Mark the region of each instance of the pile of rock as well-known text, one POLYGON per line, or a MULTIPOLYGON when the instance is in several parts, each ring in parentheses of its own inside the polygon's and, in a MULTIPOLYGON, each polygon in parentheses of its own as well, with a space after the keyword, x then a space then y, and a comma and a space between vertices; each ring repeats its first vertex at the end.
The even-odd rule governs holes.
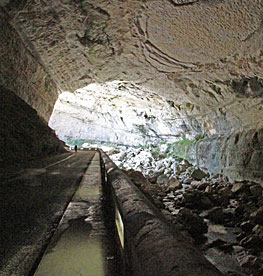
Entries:
POLYGON ((208 259, 216 265, 218 261, 214 255, 218 253, 227 263, 230 259, 229 264, 222 265, 218 264, 218 268, 224 273, 228 275, 250 275, 259 276, 263 275, 263 205, 262 188, 259 184, 246 181, 231 183, 221 176, 210 177, 205 173, 185 162, 179 162, 177 178, 170 178, 163 174, 161 174, 155 179, 149 176, 145 178, 141 172, 137 172, 129 169, 128 173, 136 185, 140 186, 144 191, 152 196, 154 202, 161 210, 168 219, 178 226, 181 231, 185 230, 190 234, 193 240, 204 252, 208 259))
POLYGON ((193 166, 183 159, 172 156, 168 157, 171 145, 169 144, 163 144, 159 147, 154 146, 146 148, 120 147, 118 148, 119 152, 116 154, 116 150, 108 152, 108 153, 117 166, 125 170, 131 170, 139 171, 153 183, 166 184, 171 180, 177 178, 185 183, 189 183, 191 175, 194 179, 199 180, 206 176, 207 176, 204 172, 193 166))
POLYGON ((152 148, 146 150, 133 149, 113 155, 114 161, 127 172, 137 186, 139 186, 152 201, 175 226, 182 233, 188 232, 184 237, 197 244, 208 259, 227 275, 236 276, 248 275, 258 276, 263 274, 263 190, 260 184, 247 181, 230 183, 226 177, 218 175, 211 176, 181 158, 165 158, 165 150, 157 155, 152 148))
MULTIPOLYGON (((263 205, 262 188, 259 184, 246 181, 242 182, 230 183, 226 181, 221 177, 211 178, 206 177, 199 181, 192 179, 189 185, 179 182, 183 187, 176 190, 174 186, 168 187, 158 194, 158 199, 162 201, 166 208, 174 217, 174 222, 182 224, 192 237, 208 255, 211 248, 221 251, 220 255, 227 254, 236 259, 240 266, 240 269, 233 269, 229 275, 263 275, 263 205), (221 233, 215 230, 215 225, 221 225, 221 233), (231 239, 227 238, 231 233, 233 234, 231 239), (232 274, 234 270, 236 274, 232 274), (164 190, 166 195, 164 196, 164 190)), ((226 268, 223 272, 230 272, 226 268)))

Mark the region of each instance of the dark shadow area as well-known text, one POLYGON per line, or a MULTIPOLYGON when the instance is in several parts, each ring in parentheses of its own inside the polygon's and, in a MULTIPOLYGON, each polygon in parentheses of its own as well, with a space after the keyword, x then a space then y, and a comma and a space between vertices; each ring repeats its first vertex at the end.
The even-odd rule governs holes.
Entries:
POLYGON ((13 92, 0 85, 0 157, 0 168, 7 167, 14 162, 18 163, 34 159, 48 156, 53 154, 65 152, 64 143, 59 140, 54 133, 48 126, 45 121, 38 116, 37 112, 20 98, 13 92))

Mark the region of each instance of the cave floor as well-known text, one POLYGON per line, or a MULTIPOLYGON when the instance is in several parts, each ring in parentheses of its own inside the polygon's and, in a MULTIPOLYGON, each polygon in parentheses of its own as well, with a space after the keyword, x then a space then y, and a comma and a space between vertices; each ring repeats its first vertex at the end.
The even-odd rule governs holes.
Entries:
POLYGON ((39 261, 38 259, 52 236, 67 206, 75 192, 80 182, 82 175, 89 165, 94 155, 95 151, 86 151, 88 152, 67 153, 36 161, 17 165, 15 164, 7 170, 1 170, 1 180, 0 191, 1 195, 0 208, 0 276, 13 275, 30 275, 35 264, 39 261))

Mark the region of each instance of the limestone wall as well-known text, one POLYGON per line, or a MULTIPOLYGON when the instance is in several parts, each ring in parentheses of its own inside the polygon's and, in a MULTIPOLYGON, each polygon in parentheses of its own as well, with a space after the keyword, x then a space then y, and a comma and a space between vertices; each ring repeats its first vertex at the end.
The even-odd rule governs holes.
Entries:
POLYGON ((227 135, 216 136, 200 140, 196 142, 181 143, 175 144, 175 154, 184 158, 197 165, 201 168, 214 174, 220 173, 226 175, 232 180, 241 180, 245 179, 263 183, 263 172, 262 168, 263 160, 263 130, 252 130, 254 129, 227 135))
POLYGON ((65 151, 62 142, 58 140, 55 134, 47 125, 45 121, 38 116, 36 111, 26 103, 13 92, 0 85, 0 162, 0 167, 4 167, 13 162, 21 162, 35 158, 43 157, 52 154, 65 151))
POLYGON ((40 59, 25 37, 18 33, 14 27, 10 24, 8 14, 0 7, 0 162, 3 166, 12 162, 19 162, 30 159, 40 157, 60 151, 64 151, 63 145, 57 138, 54 132, 47 126, 47 122, 52 112, 57 96, 57 87, 42 64, 40 59))
POLYGON ((0 51, 1 55, 0 66, 0 84, 15 93, 33 108, 37 110, 39 116, 43 117, 47 122, 52 112, 54 105, 58 95, 58 93, 56 85, 47 72, 37 54, 27 40, 26 37, 19 34, 9 21, 10 19, 8 14, 0 6, 0 51))

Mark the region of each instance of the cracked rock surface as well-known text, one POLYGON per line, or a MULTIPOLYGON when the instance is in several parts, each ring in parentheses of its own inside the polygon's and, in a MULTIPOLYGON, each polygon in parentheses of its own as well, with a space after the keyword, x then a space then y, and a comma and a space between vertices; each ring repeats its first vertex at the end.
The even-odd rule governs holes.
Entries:
MULTIPOLYGON (((1 44, 5 57, 1 63, 1 85, 13 91, 35 109, 47 122, 59 93, 67 91, 71 92, 95 83, 123 82, 134 87, 133 94, 140 89, 142 97, 147 98, 154 94, 166 101, 169 105, 164 104, 162 115, 167 112, 179 121, 183 121, 183 127, 179 128, 172 123, 167 131, 160 128, 156 135, 163 136, 168 134, 167 138, 186 133, 191 137, 208 137, 214 141, 223 140, 227 142, 227 137, 241 136, 244 131, 255 133, 263 127, 263 114, 262 35, 262 19, 263 1, 235 0, 154 0, 129 0, 125 1, 117 0, 78 0, 30 1, 5 0, 0 2, 3 30, 1 44), (6 30, 12 30, 12 35, 5 36, 6 30)), ((123 103, 119 102, 116 109, 117 113, 112 112, 112 116, 118 118, 112 128, 121 128, 123 123, 118 108, 123 103)), ((79 133, 87 123, 81 125, 79 121, 72 133, 79 133)), ((115 142, 117 135, 109 135, 115 142)), ((130 90, 122 89, 123 94, 130 90)), ((207 146, 204 152, 211 150, 207 146)), ((146 121, 140 125, 146 126, 146 121)), ((116 120, 112 118, 106 122, 116 120)), ((217 148, 220 143, 215 142, 217 148)), ((106 88, 105 93, 110 93, 106 88)), ((156 132, 156 127, 151 128, 156 132)))

